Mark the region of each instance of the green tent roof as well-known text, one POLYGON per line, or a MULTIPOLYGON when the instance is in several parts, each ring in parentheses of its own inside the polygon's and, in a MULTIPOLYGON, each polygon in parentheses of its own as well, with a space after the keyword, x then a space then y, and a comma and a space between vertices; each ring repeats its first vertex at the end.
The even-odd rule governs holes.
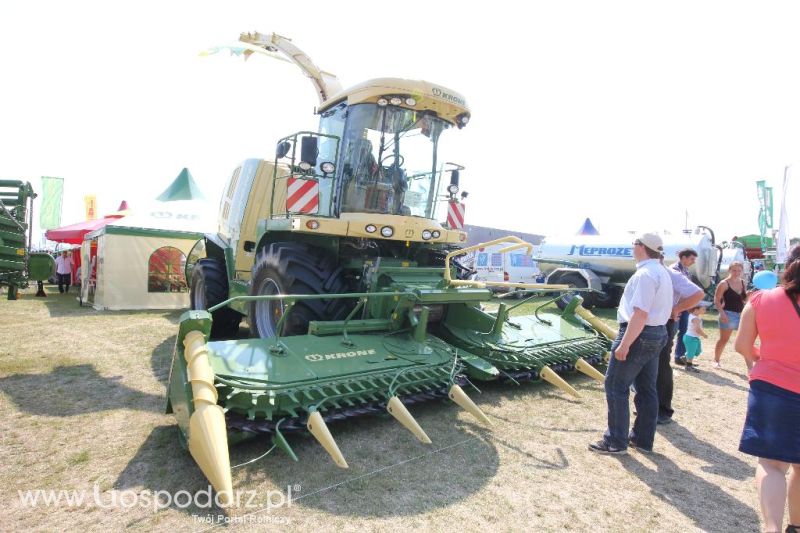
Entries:
POLYGON ((165 202, 181 200, 192 200, 205 198, 187 168, 183 168, 179 174, 167 189, 162 192, 156 200, 165 202))

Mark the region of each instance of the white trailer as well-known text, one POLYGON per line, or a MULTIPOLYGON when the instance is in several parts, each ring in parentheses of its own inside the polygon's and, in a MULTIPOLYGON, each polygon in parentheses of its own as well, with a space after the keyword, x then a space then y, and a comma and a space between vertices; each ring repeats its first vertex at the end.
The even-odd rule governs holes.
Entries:
MULTIPOLYGON (((635 261, 633 257, 633 243, 635 232, 615 235, 575 235, 563 237, 546 237, 533 254, 543 272, 547 275, 546 282, 593 288, 600 292, 583 294, 585 307, 616 307, 625 284, 635 271, 635 261)), ((665 265, 671 265, 678 260, 678 252, 689 247, 698 253, 697 261, 691 270, 694 281, 706 290, 713 287, 721 276, 727 275, 727 266, 734 260, 745 262, 745 273, 749 272, 743 248, 724 248, 715 243, 713 231, 706 227, 700 226, 694 230, 661 234, 664 243, 665 265)))

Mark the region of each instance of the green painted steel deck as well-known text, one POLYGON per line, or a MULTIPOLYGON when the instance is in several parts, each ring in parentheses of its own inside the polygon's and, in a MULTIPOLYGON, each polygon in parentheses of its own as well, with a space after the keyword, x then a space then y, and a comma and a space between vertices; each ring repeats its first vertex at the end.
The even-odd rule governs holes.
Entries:
MULTIPOLYGON (((449 311, 440 329, 443 338, 455 346, 484 359, 505 373, 516 373, 518 377, 535 379, 542 367, 548 366, 557 371, 572 370, 579 357, 593 364, 599 364, 609 348, 610 342, 572 315, 548 311, 542 311, 530 316, 503 316, 499 322, 497 315, 490 315, 476 307, 462 306, 453 306, 449 311)), ((497 313, 503 313, 502 305, 497 313)))
POLYGON ((341 337, 318 337, 307 335, 282 338, 278 341, 255 339, 209 342, 208 346, 213 369, 218 382, 218 389, 227 409, 246 415, 250 418, 261 417, 268 419, 280 416, 296 417, 314 408, 322 410, 386 400, 393 395, 409 394, 442 388, 450 384, 457 365, 454 350, 447 344, 430 335, 422 344, 407 334, 395 335, 350 335, 348 345, 343 344, 341 337))

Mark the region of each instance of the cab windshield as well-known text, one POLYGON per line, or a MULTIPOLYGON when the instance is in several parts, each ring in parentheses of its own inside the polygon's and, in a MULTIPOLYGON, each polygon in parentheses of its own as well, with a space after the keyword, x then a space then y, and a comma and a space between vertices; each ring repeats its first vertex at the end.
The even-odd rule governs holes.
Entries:
POLYGON ((433 218, 438 177, 441 173, 437 166, 437 147, 440 133, 449 127, 449 123, 425 111, 416 111, 388 105, 360 104, 348 108, 342 144, 340 167, 342 172, 340 184, 341 212, 367 212, 433 218))

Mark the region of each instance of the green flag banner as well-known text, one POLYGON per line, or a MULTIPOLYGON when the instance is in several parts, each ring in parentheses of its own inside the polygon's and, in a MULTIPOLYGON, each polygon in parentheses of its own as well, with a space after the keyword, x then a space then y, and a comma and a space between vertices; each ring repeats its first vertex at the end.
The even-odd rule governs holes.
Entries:
POLYGON ((55 177, 45 177, 41 177, 42 183, 42 189, 40 209, 40 226, 42 230, 46 230, 60 227, 61 223, 62 202, 63 192, 63 178, 55 177))

